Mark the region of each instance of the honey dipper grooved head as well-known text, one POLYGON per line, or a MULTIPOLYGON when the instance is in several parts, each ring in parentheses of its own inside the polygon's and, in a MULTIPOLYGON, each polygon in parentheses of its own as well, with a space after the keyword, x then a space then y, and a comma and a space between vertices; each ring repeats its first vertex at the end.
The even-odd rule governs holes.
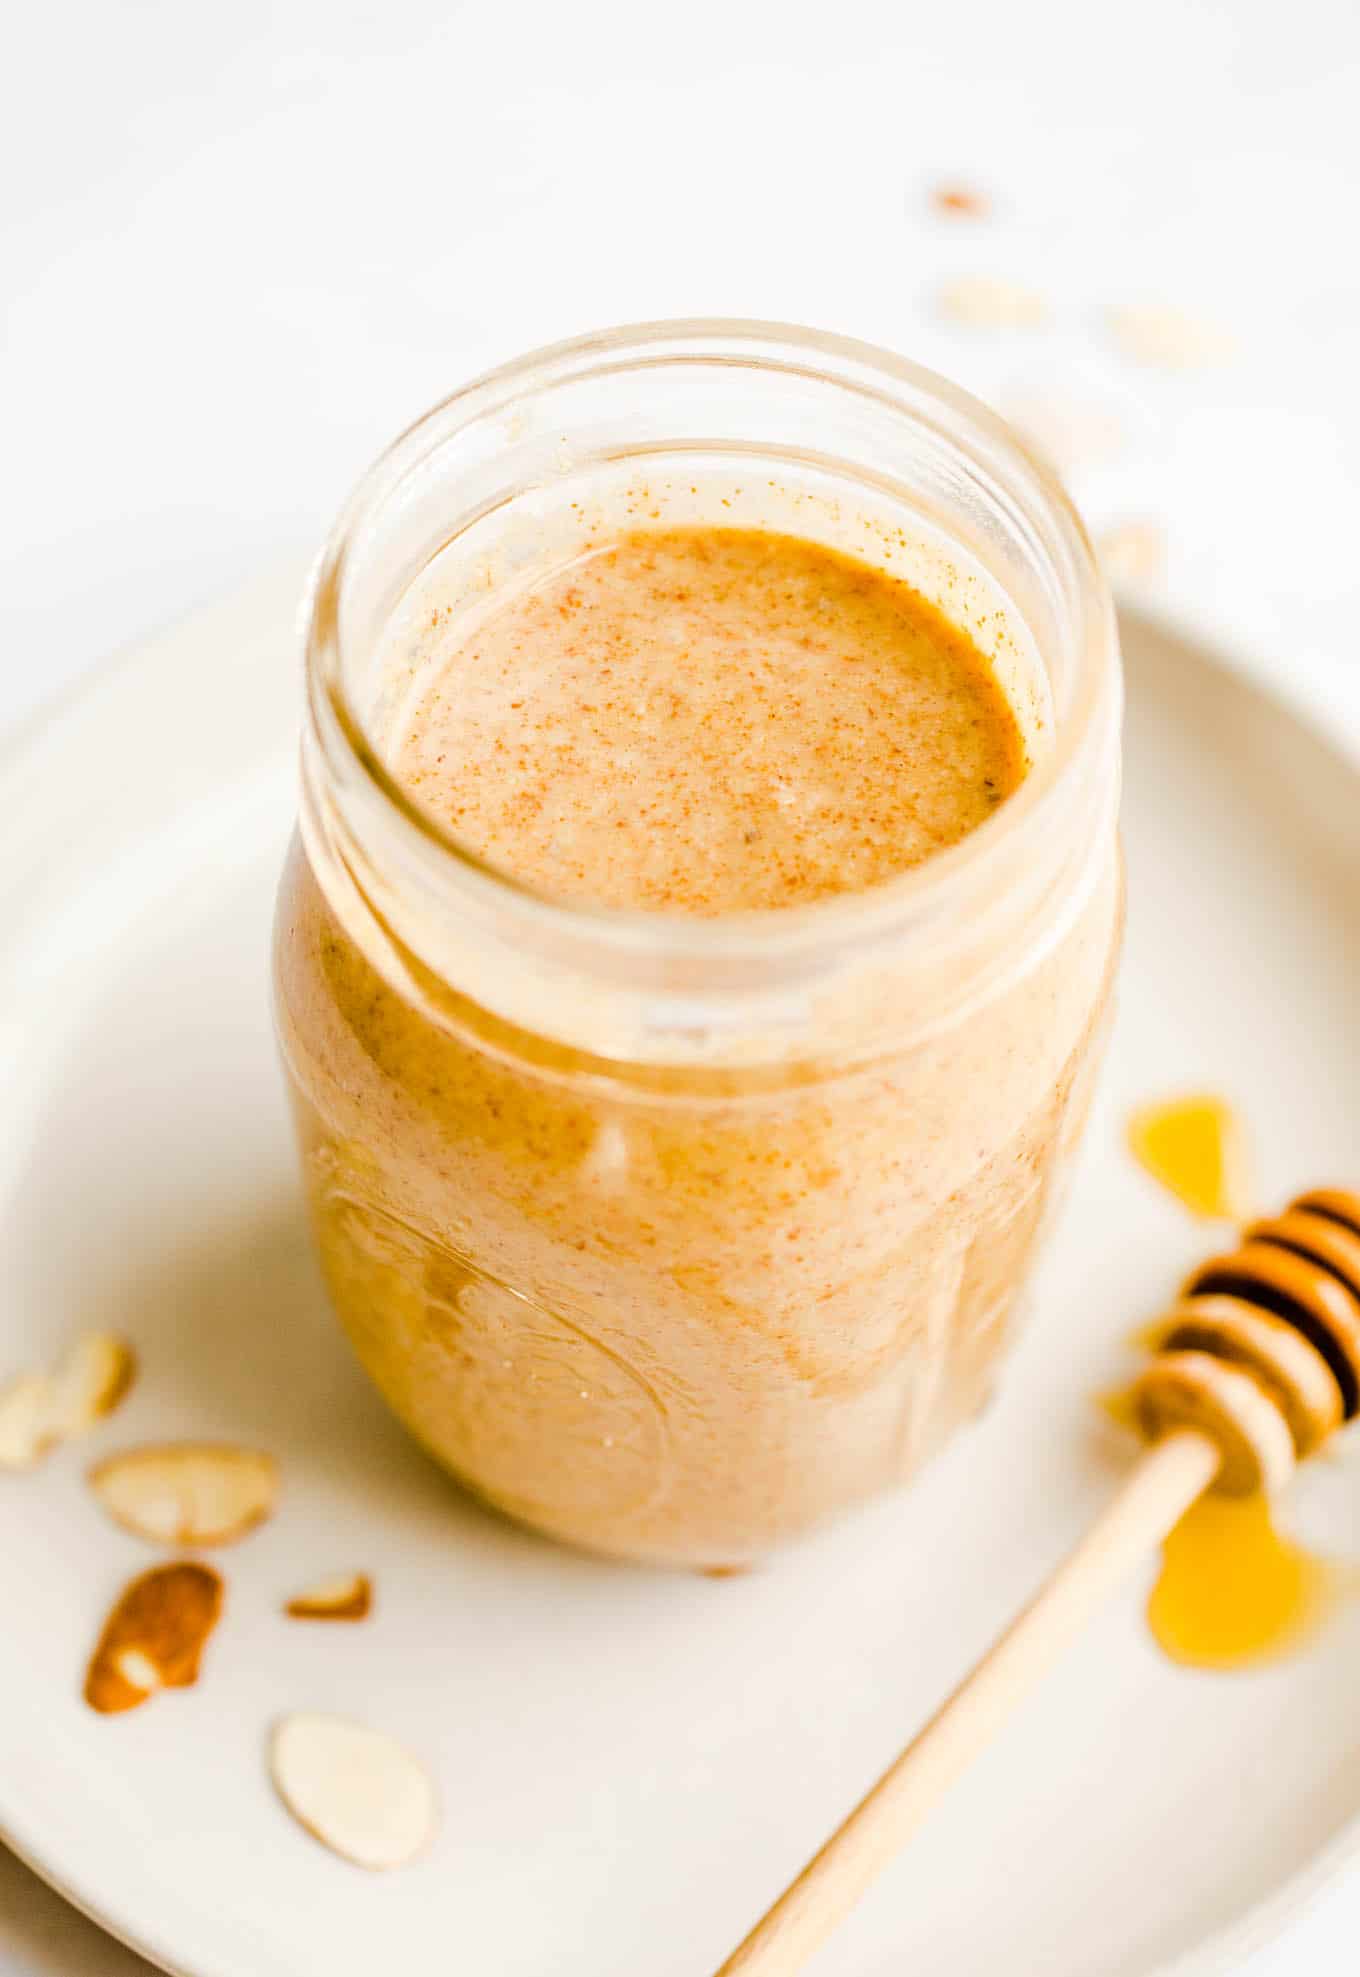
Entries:
POLYGON ((1336 1278, 1360 1302, 1360 1236, 1339 1223, 1316 1213, 1294 1208, 1279 1217, 1260 1221, 1249 1227, 1246 1233, 1249 1242, 1263 1242, 1285 1249, 1316 1264, 1336 1278))
POLYGON ((1267 1242, 1249 1241, 1236 1251, 1212 1259, 1188 1278, 1182 1295, 1227 1294, 1270 1312, 1294 1327, 1325 1360, 1340 1388, 1345 1418, 1352 1419, 1360 1409, 1360 1302, 1335 1276, 1304 1256, 1267 1242))
POLYGON ((1360 1194, 1350 1190, 1325 1188, 1310 1191, 1296 1198, 1290 1205, 1291 1210, 1303 1211, 1323 1216, 1360 1236, 1360 1194))
POLYGON ((1249 1495, 1261 1490, 1272 1493, 1288 1481, 1294 1467, 1294 1444, 1290 1429, 1276 1402, 1252 1374, 1227 1363, 1206 1351, 1161 1352, 1136 1380, 1131 1396, 1140 1426, 1149 1440, 1157 1440, 1178 1429, 1191 1429, 1209 1437, 1221 1450, 1222 1464, 1213 1486, 1231 1495, 1249 1495))
POLYGON ((1208 1294, 1183 1300, 1168 1313, 1168 1328, 1162 1340, 1163 1351, 1203 1351, 1251 1373, 1276 1403, 1291 1432, 1297 1458, 1306 1458, 1343 1424, 1341 1392, 1326 1362, 1298 1331, 1281 1318, 1232 1296, 1208 1294))

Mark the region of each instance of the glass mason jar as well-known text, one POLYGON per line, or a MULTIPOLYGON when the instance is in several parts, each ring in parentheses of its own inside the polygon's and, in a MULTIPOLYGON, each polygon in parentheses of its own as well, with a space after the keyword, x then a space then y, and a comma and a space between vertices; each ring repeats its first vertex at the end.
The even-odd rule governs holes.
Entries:
POLYGON ((1083 1118, 1105 1030, 1123 912, 1116 830, 1121 690, 1113 608, 1064 492, 987 410, 936 377, 876 348, 776 325, 698 321, 615 330, 531 355, 458 392, 397 440, 356 491, 322 558, 310 600, 300 833, 284 871, 276 928, 275 999, 312 1220, 330 1295, 362 1362, 405 1424, 464 1484, 507 1513, 560 1538, 618 1556, 707 1567, 736 1564, 903 1479, 985 1400, 1083 1118), (960 844, 880 887, 799 908, 704 919, 611 910, 544 896, 469 852, 391 776, 383 747, 395 625, 437 566, 444 608, 473 622, 503 586, 579 553, 587 532, 698 521, 775 527, 849 550, 907 577, 988 651, 1025 726, 1032 766, 1018 792, 960 844))

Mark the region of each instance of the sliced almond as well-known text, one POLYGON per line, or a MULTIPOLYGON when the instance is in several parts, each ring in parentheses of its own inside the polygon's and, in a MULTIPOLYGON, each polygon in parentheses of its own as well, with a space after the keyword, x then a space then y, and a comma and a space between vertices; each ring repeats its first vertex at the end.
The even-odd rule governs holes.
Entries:
POLYGON ((945 283, 937 293, 937 309, 948 320, 973 327, 1002 329, 1037 326, 1047 319, 1048 308, 1044 298, 1032 289, 1007 279, 983 276, 962 276, 945 283))
POLYGON ((52 1383, 45 1374, 27 1373, 16 1377, 0 1390, 0 1469, 19 1471, 33 1467, 57 1439, 52 1426, 52 1383))
POLYGON ((286 1808, 316 1839, 350 1862, 374 1871, 406 1864, 425 1848, 436 1825, 436 1802, 432 1781, 418 1760, 394 1740, 358 1724, 323 1714, 295 1713, 277 1723, 271 1740, 270 1767, 274 1784, 286 1808))
POLYGON ((129 1344, 111 1333, 91 1332, 81 1335, 59 1363, 51 1382, 53 1423, 61 1440, 70 1439, 89 1431, 100 1420, 108 1416, 128 1393, 136 1374, 136 1358, 129 1344))
POLYGON ((1222 328, 1175 307, 1159 304, 1139 304, 1113 308, 1107 312, 1107 322, 1115 341, 1124 354, 1138 363, 1169 369, 1190 369, 1225 363, 1235 354, 1235 340, 1222 328))
POLYGON ((85 1701, 99 1713, 118 1713, 136 1707, 159 1688, 186 1687, 196 1682, 203 1647, 221 1612, 223 1589, 219 1575, 200 1563, 181 1561, 145 1572, 126 1587, 106 1621, 88 1668, 84 1690, 85 1701))
POLYGON ((270 1514, 277 1494, 278 1466, 268 1454, 232 1445, 182 1443, 146 1446, 121 1452, 97 1464, 90 1474, 91 1485, 113 1519, 127 1530, 154 1543, 224 1545, 242 1538, 270 1514))
POLYGON ((1007 396, 1000 408, 1028 451, 1038 456, 1044 465, 1066 477, 1116 457, 1126 443, 1122 425, 1115 413, 1097 406, 1062 401, 1052 394, 1043 395, 1014 393, 1007 396))
POLYGON ((0 1391, 0 1468, 21 1469, 32 1467, 42 1456, 59 1443, 85 1433, 114 1409, 129 1389, 135 1373, 135 1357, 124 1341, 108 1333, 83 1333, 68 1350, 53 1375, 37 1372, 21 1375, 0 1391))
POLYGON ((1161 575, 1165 558, 1165 544, 1162 532, 1155 523, 1144 520, 1119 523, 1102 532, 1096 541, 1097 554, 1110 582, 1117 587, 1144 585, 1154 581, 1161 575))
POLYGON ((287 1602, 285 1612, 290 1618, 311 1620, 358 1621, 366 1617, 372 1608, 372 1585, 368 1576, 360 1573, 333 1576, 320 1580, 287 1602))
POLYGON ((949 183, 936 186, 932 194, 932 202, 936 211, 948 217, 978 220, 988 217, 990 208, 988 199, 974 188, 960 184, 949 183))

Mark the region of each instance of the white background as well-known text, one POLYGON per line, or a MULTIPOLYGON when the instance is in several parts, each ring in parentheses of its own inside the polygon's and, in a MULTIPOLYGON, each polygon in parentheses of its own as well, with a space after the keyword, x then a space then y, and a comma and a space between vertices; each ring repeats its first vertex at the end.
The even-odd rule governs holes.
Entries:
MULTIPOLYGON (((544 340, 615 321, 698 312, 782 317, 867 336, 944 369, 1014 413, 1044 408, 1071 437, 1070 479, 1094 526, 1148 518, 1165 533, 1161 599, 1269 668, 1289 669, 1339 718, 1360 711, 1360 19, 1352 0, 1141 0, 1136 8, 998 0, 684 0, 680 6, 581 0, 198 6, 180 0, 58 1, 11 25, 0 87, 0 286, 6 298, 0 569, 0 731, 108 654, 319 535, 347 486, 394 430, 478 369, 544 340), (1232 360, 1178 372, 1133 363, 1110 336, 1107 309, 1164 302, 1225 333, 1232 360), (1039 329, 966 328, 942 319, 935 299, 945 278, 974 273, 1023 282, 1046 298, 1050 319, 1039 329), (940 218, 928 195, 938 182, 974 184, 995 204, 986 224, 940 218)), ((141 1970, 0 1853, 0 1974, 111 1977, 141 1970)), ((1254 1977, 1355 1969, 1360 1880, 1250 1966, 1254 1977)))

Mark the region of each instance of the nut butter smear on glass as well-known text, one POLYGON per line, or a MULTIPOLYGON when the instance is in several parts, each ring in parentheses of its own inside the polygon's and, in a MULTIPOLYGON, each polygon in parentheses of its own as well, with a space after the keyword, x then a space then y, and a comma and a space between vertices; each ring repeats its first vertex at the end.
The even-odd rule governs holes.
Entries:
MULTIPOLYGON (((1022 1292, 1082 1124, 1104 1037, 1123 910, 1116 841, 1118 660, 1107 599, 1085 592, 1073 623, 1043 614, 1069 578, 1010 567, 1015 596, 969 552, 873 493, 834 496, 702 466, 612 482, 593 503, 568 479, 528 475, 522 507, 478 484, 479 520, 443 530, 432 499, 424 549, 380 551, 361 524, 338 581, 358 612, 348 643, 373 690, 352 701, 374 770, 309 731, 302 831, 282 881, 276 943, 277 1010, 313 1224, 331 1298, 362 1362, 401 1419, 446 1467, 489 1502, 545 1533, 615 1556, 708 1569, 740 1567, 831 1516, 901 1484, 986 1400, 1023 1308, 1022 1292)), ((1028 558, 1049 529, 1075 571, 1085 551, 1019 454, 1012 463, 1028 558)))

